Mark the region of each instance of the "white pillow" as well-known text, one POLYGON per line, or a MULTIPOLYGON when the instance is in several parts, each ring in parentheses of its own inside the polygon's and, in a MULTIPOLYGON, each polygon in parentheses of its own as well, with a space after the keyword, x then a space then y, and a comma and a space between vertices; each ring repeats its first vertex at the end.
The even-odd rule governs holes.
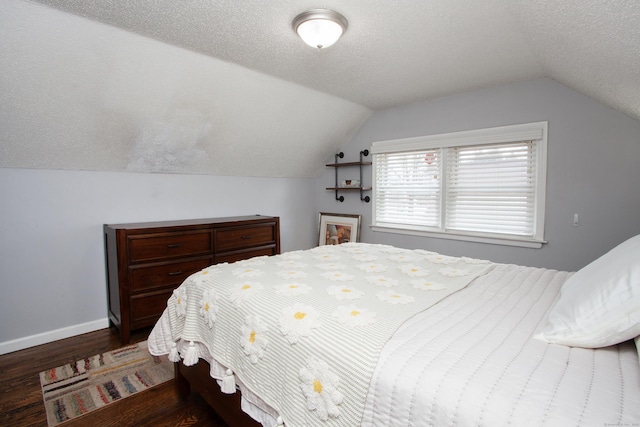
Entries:
POLYGON ((638 353, 639 359, 640 361, 640 336, 639 336, 635 338, 635 340, 636 348, 638 353))
POLYGON ((617 344, 640 335, 640 234, 624 242, 572 275, 562 286, 559 299, 551 309, 541 332, 533 337, 547 342, 575 347, 596 348, 617 344))

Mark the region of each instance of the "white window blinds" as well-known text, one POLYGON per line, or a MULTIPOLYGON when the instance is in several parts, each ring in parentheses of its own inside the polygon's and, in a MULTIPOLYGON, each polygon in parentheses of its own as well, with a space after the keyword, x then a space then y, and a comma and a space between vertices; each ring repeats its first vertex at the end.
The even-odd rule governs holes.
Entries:
POLYGON ((417 228, 434 227, 440 227, 440 204, 441 199, 440 168, 440 159, 439 152, 435 150, 403 153, 378 154, 375 180, 376 188, 375 216, 378 223, 403 225, 417 228))
POLYGON ((373 227, 455 235, 542 242, 543 236, 546 163, 546 122, 397 140, 376 142, 372 147, 374 171, 373 187, 373 227))
POLYGON ((451 148, 447 149, 447 168, 446 229, 479 232, 512 234, 533 237, 534 229, 536 182, 536 148, 533 140, 513 143, 451 148))

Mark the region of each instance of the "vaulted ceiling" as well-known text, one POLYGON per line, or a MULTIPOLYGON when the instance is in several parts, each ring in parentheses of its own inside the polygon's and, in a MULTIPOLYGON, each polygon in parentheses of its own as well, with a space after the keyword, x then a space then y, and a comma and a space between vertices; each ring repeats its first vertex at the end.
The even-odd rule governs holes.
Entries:
POLYGON ((640 0, 325 0, 319 3, 313 0, 5 0, 0 3, 0 139, 0 167, 187 173, 242 176, 317 177, 334 152, 344 146, 373 111, 487 87, 545 77, 551 78, 640 121, 640 0), (302 11, 320 7, 333 9, 343 14, 349 22, 347 31, 335 45, 321 51, 306 46, 291 29, 292 19, 302 11))
POLYGON ((540 77, 549 77, 607 104, 636 118, 640 118, 640 3, 636 0, 378 0, 337 1, 229 0, 203 1, 199 0, 35 0, 47 5, 249 68, 352 101, 372 110, 494 85, 540 77), (349 21, 348 30, 340 41, 329 49, 317 51, 303 45, 290 28, 292 20, 299 12, 316 7, 327 7, 341 12, 349 21))

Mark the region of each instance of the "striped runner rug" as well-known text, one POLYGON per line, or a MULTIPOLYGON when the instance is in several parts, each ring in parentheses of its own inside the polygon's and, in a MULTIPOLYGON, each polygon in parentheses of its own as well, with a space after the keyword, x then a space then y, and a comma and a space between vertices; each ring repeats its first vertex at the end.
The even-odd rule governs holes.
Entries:
POLYGON ((149 354, 146 341, 101 354, 39 373, 49 427, 53 427, 126 397, 170 380, 174 377, 173 365, 166 357, 162 358, 153 357, 149 354))

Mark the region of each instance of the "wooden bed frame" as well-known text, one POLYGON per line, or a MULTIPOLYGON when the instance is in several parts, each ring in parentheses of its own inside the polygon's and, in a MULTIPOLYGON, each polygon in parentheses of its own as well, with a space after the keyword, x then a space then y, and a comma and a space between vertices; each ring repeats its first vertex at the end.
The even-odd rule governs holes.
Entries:
POLYGON ((175 374, 175 384, 177 392, 180 397, 185 398, 192 392, 197 392, 230 427, 262 427, 262 424, 257 422, 241 409, 241 394, 238 389, 235 394, 228 394, 222 393, 216 380, 210 377, 210 364, 201 359, 196 365, 188 367, 179 362, 174 364, 175 374))

